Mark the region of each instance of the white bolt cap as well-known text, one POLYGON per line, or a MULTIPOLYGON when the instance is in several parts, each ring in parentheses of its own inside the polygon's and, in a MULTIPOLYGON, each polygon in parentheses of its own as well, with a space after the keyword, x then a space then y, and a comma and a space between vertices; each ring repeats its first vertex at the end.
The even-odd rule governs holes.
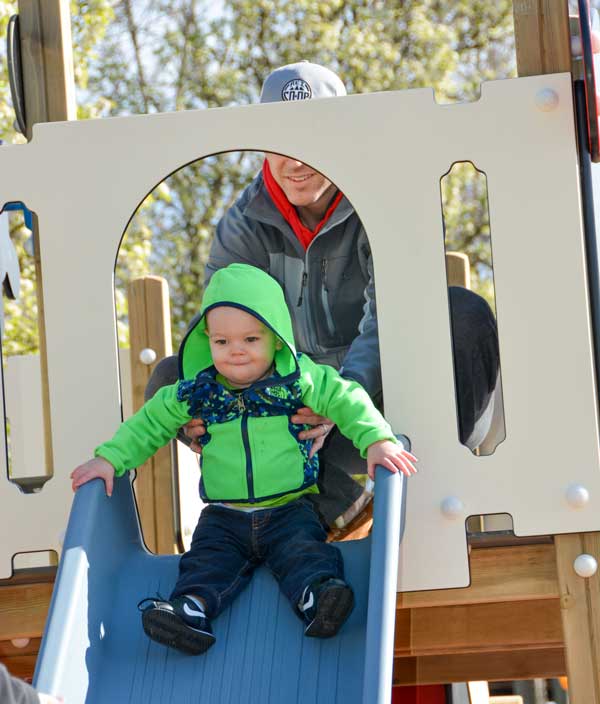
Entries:
POLYGON ((25 637, 26 638, 16 638, 11 640, 12 645, 16 648, 20 649, 24 648, 28 646, 30 642, 30 639, 25 637))
POLYGON ((450 520, 456 520, 462 517, 464 513, 464 504, 458 497, 450 496, 444 499, 441 504, 441 511, 444 516, 450 520))
POLYGON ((545 88, 537 92, 535 99, 536 106, 542 111, 547 112, 554 110, 559 105, 559 96, 553 89, 545 88))
POLYGON ((145 348, 141 350, 139 356, 140 362, 146 365, 149 365, 155 362, 157 356, 155 351, 150 348, 145 348))
POLYGON ((567 489, 565 493, 568 504, 572 507, 578 509, 585 507, 589 501, 589 492, 586 487, 580 484, 571 484, 567 489))
POLYGON ((584 578, 589 578, 596 574, 598 567, 597 560, 592 555, 586 554, 580 554, 574 561, 573 566, 577 575, 584 578))

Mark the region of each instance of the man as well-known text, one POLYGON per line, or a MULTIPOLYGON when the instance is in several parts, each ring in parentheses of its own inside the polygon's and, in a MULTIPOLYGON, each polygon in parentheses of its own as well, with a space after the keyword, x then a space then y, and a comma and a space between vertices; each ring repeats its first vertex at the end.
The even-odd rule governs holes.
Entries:
MULTIPOLYGON (((367 235, 355 210, 334 184, 299 160, 275 154, 267 154, 262 170, 218 223, 206 270, 207 282, 215 271, 235 262, 251 264, 269 272, 282 286, 291 312, 298 349, 319 363, 329 364, 340 370, 343 376, 359 382, 379 404, 382 395, 372 258, 367 235)), ((498 349, 495 322, 486 301, 466 290, 452 287, 450 293, 461 442, 473 448, 482 440, 490 421, 491 401, 498 373, 498 349)), ((365 473, 365 465, 351 444, 334 429, 333 423, 305 408, 291 420, 315 426, 300 436, 313 439, 313 451, 321 450, 321 493, 314 501, 325 523, 341 525, 350 521, 362 508, 368 497, 351 475, 365 473)), ((278 68, 265 79, 261 94, 262 103, 341 96, 347 94, 341 79, 329 69, 304 61, 278 68)), ((148 386, 150 391, 175 378, 175 363, 164 360, 156 369, 148 386)), ((189 423, 184 432, 194 442, 204 431, 201 420, 189 423)), ((193 450, 200 447, 192 441, 193 450)))

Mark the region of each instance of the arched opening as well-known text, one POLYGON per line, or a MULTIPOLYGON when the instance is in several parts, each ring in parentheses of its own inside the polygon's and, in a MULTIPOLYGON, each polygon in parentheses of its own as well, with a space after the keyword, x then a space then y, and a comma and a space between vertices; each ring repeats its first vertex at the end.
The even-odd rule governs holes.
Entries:
MULTIPOLYGON (((145 312, 145 329, 166 328, 171 339, 162 349, 176 351, 189 323, 198 312, 202 298, 204 271, 219 221, 243 190, 262 169, 263 153, 243 151, 218 154, 189 164, 174 172, 152 190, 134 213, 122 241, 116 268, 116 295, 120 343, 124 346, 144 337, 133 333, 131 283, 137 275, 159 275, 168 281, 171 321, 152 326, 151 313, 145 312)), ((304 248, 273 203, 270 211, 265 211, 264 194, 250 184, 247 196, 254 198, 251 205, 244 201, 245 210, 254 208, 253 216, 264 240, 233 257, 232 261, 251 263, 267 271, 283 286, 292 315, 297 348, 306 352, 316 361, 339 367, 352 340, 359 334, 366 307, 375 300, 364 293, 370 278, 370 254, 365 233, 348 201, 341 200, 334 185, 325 198, 323 211, 330 218, 317 233, 313 241, 304 248), (336 249, 335 256, 320 243, 330 227, 344 228, 343 247, 336 249), (275 220, 285 232, 278 244, 274 244, 268 225, 275 220), (311 289, 306 282, 317 276, 319 284, 311 289), (345 227, 349 218, 353 219, 350 228, 345 227)), ((148 528, 156 537, 147 541, 148 546, 160 552, 160 544, 177 543, 180 549, 188 545, 201 507, 197 500, 198 468, 196 459, 180 447, 175 451, 179 469, 175 476, 178 490, 173 492, 172 509, 176 519, 175 537, 159 538, 161 517, 155 509, 148 521, 148 528)), ((136 480, 137 502, 155 505, 171 487, 164 471, 154 467, 152 479, 142 479, 142 469, 136 480), (163 493, 158 487, 160 481, 166 489, 163 493)), ((146 370, 138 376, 138 404, 150 373, 162 355, 147 354, 146 370)), ((148 289, 136 297, 151 312, 163 307, 164 294, 158 291, 154 304, 148 302, 148 289)), ((133 376, 140 365, 139 348, 129 362, 133 376)), ((125 393, 128 383, 123 374, 127 362, 123 362, 121 385, 125 393)), ((224 263, 218 253, 212 265, 217 268, 224 263)), ((361 481, 364 485, 366 467, 360 462, 361 481)), ((166 463, 172 459, 167 450, 166 463)), ((129 412, 124 402, 125 416, 129 412)))

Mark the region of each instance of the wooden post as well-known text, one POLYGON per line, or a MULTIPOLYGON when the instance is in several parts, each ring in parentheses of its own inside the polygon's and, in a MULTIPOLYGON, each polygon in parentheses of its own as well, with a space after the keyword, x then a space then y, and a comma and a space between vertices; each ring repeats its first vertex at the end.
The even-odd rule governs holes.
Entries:
POLYGON ((568 0, 513 0, 513 9, 518 75, 525 76, 564 72, 571 71, 571 60, 568 0))
POLYGON ((470 268, 468 255, 458 252, 446 252, 447 281, 449 286, 461 286, 470 289, 471 285, 470 278, 470 268))
POLYGON ((60 121, 77 119, 76 109, 69 0, 19 0, 18 5, 27 132, 27 138, 31 139, 33 125, 40 122, 60 121))
MULTIPOLYGON (((167 282, 162 277, 146 276, 131 281, 128 291, 130 332, 130 346, 133 411, 139 410, 144 401, 144 391, 155 363, 172 353, 168 288, 167 282), (156 352, 156 362, 150 366, 140 361, 140 351, 148 348, 156 352)), ((177 535, 175 527, 174 496, 172 473, 171 445, 160 449, 149 461, 139 468, 134 486, 145 542, 149 549, 158 553, 177 553, 177 535)))
POLYGON ((562 620, 566 649, 569 695, 569 703, 574 704, 600 704, 600 577, 598 573, 589 578, 583 578, 577 575, 573 566, 575 559, 582 554, 590 554, 600 561, 600 533, 559 535, 555 536, 555 546, 562 620))
MULTIPOLYGON (((587 580, 577 576, 573 569, 573 562, 580 553, 590 553, 600 560, 600 533, 555 535, 555 543, 558 579, 560 584, 561 608, 569 682, 569 701, 573 704, 600 704, 600 622, 599 607, 600 589, 597 575, 587 580)), ((514 0, 513 5, 518 74, 524 76, 571 71, 570 30, 567 0, 514 0)))
MULTIPOLYGON (((18 5, 26 120, 26 136, 30 141, 32 134, 32 126, 36 123, 76 119, 76 109, 69 6, 69 0, 19 0, 18 5)), ((53 474, 53 461, 44 311, 42 268, 41 264, 38 220, 34 213, 34 225, 33 229, 41 375, 42 379, 42 400, 44 419, 44 444, 47 474, 53 474)))

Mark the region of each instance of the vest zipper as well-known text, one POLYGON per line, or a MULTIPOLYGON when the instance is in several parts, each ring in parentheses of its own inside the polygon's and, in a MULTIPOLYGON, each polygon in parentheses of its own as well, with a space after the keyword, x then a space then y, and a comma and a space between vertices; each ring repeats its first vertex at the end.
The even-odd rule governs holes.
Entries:
POLYGON ((246 474, 248 493, 248 500, 252 502, 255 498, 253 479, 253 471, 251 454, 248 429, 248 419, 249 415, 246 409, 241 395, 238 399, 238 406, 242 412, 241 425, 242 438, 245 452, 246 462, 246 474))

